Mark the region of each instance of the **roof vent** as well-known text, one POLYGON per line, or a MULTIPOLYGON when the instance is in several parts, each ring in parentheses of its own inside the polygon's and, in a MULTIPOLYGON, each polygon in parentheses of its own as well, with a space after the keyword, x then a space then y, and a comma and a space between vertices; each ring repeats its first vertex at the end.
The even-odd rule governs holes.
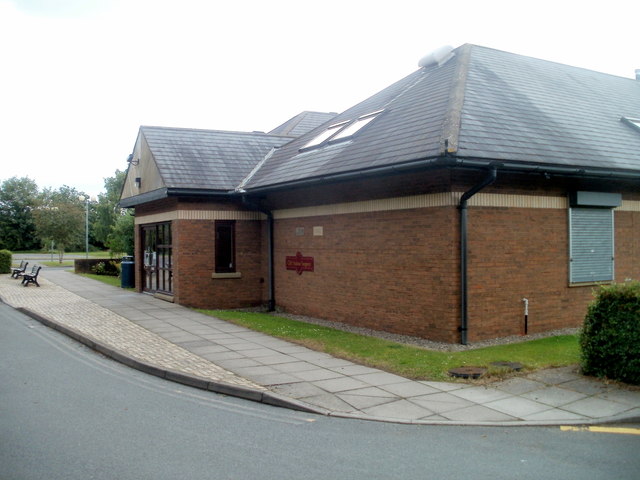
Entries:
POLYGON ((441 47, 437 49, 420 59, 418 63, 419 67, 423 68, 436 65, 440 66, 448 60, 453 56, 453 47, 447 45, 441 47))

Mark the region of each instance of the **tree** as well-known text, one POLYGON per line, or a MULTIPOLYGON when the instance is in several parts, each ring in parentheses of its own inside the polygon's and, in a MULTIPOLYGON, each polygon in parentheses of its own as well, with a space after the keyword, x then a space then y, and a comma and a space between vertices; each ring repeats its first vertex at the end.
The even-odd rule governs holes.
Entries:
POLYGON ((65 249, 83 244, 82 240, 84 231, 85 218, 84 203, 79 198, 82 194, 74 188, 64 186, 57 190, 45 189, 41 195, 40 205, 33 212, 37 234, 45 242, 53 241, 58 251, 60 264, 63 259, 65 249))
POLYGON ((126 171, 116 170, 113 177, 104 178, 104 183, 105 193, 98 194, 98 202, 95 206, 95 215, 91 230, 95 242, 108 246, 108 239, 117 223, 119 219, 123 214, 124 210, 119 207, 119 203, 122 187, 124 183, 126 175, 126 171))
POLYGON ((118 217, 115 224, 112 228, 112 230, 108 237, 107 244, 112 252, 120 252, 132 255, 134 252, 134 216, 129 212, 127 211, 118 217))
POLYGON ((27 177, 20 178, 13 177, 4 181, 0 187, 0 248, 5 248, 11 250, 22 250, 39 249, 41 242, 37 236, 32 211, 38 204, 38 188, 35 182, 27 177))

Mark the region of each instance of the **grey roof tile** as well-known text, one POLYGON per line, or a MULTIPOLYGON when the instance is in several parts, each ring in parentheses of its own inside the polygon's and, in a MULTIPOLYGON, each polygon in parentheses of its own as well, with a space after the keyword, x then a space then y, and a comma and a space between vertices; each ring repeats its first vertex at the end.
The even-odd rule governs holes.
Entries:
POLYGON ((327 113, 323 112, 318 112, 304 111, 267 133, 274 135, 279 135, 291 137, 297 137, 304 134, 317 127, 333 119, 338 114, 335 112, 331 112, 327 113))
POLYGON ((166 187, 232 191, 263 157, 273 148, 285 143, 288 139, 280 136, 257 133, 234 132, 160 127, 142 126, 140 129, 148 144, 166 187))

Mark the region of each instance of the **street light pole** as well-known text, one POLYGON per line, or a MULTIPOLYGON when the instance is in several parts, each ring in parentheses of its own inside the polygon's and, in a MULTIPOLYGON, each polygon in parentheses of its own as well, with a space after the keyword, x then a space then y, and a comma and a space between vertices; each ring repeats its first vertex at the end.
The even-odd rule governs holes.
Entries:
POLYGON ((87 196, 85 206, 85 243, 86 259, 88 259, 89 247, 89 199, 87 196))
POLYGON ((89 202, 90 198, 87 196, 79 195, 78 199, 85 202, 85 247, 86 259, 88 259, 89 247, 89 202))

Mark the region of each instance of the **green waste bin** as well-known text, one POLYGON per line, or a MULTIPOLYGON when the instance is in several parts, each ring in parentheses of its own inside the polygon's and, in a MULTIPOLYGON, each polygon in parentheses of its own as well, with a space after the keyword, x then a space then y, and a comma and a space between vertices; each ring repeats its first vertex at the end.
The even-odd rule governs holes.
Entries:
POLYGON ((134 260, 132 256, 124 256, 121 261, 121 288, 131 288, 135 287, 134 260))

